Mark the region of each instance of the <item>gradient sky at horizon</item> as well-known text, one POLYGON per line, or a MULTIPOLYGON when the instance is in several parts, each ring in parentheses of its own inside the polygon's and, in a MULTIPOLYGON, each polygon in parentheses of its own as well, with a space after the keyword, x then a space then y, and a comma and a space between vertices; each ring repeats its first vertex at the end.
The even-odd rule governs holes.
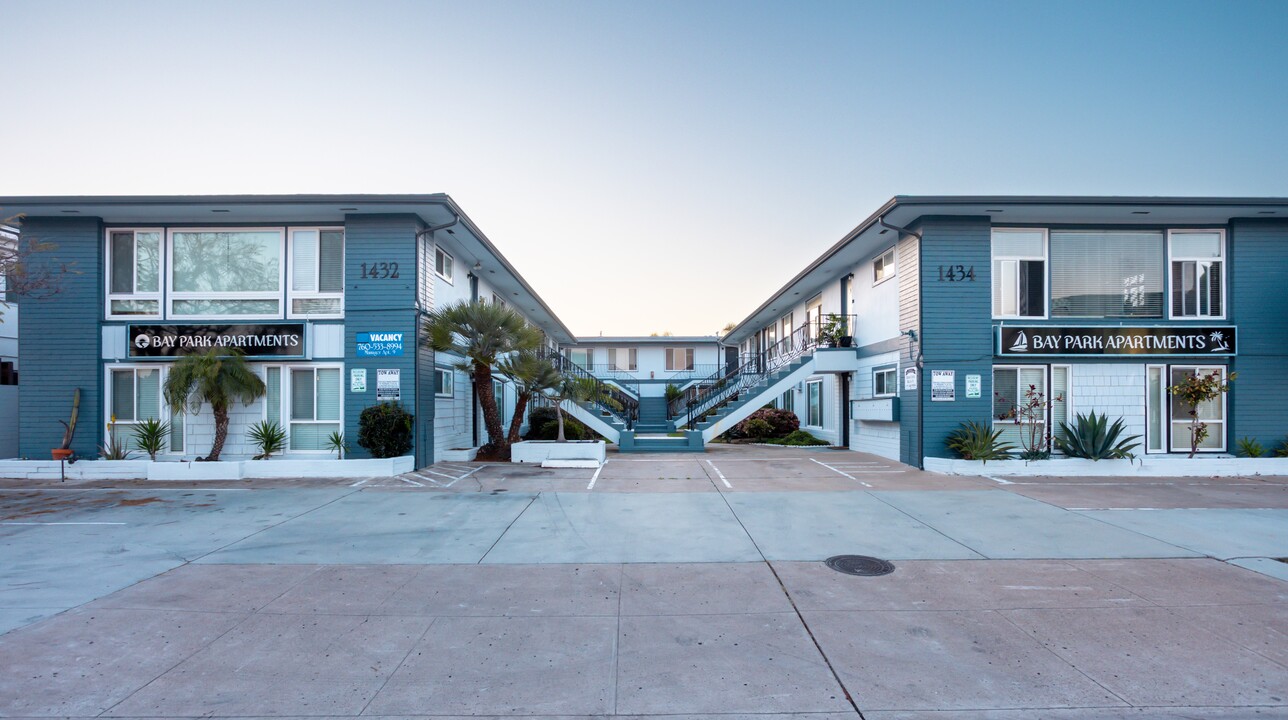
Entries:
POLYGON ((0 195, 446 192, 455 198, 576 334, 708 334, 742 318, 825 249, 894 194, 1052 194, 1288 196, 1288 2, 394 2, 0 2, 0 27, 5 28, 0 86, 6 100, 0 119, 0 195))

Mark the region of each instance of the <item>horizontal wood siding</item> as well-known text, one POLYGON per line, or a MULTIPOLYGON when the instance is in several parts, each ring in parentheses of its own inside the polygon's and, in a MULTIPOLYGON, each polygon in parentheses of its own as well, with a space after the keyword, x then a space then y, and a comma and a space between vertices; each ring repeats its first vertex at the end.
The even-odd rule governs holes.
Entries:
POLYGON ((1235 441, 1241 437, 1253 437, 1268 449, 1278 446, 1288 434, 1288 383, 1283 379, 1288 365, 1288 298, 1284 291, 1288 260, 1288 223, 1277 221, 1236 221, 1232 224, 1227 295, 1230 312, 1230 322, 1238 327, 1238 356, 1231 363, 1231 369, 1238 374, 1229 395, 1230 431, 1229 450, 1236 450, 1235 441))

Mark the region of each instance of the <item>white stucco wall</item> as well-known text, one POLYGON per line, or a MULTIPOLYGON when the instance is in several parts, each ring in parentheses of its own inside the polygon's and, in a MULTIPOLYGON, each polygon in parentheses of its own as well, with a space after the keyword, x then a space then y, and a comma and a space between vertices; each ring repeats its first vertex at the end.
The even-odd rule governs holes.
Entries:
MULTIPOLYGON (((883 422, 851 420, 850 448, 857 451, 872 453, 895 460, 899 460, 900 440, 900 424, 896 422, 883 422)), ((861 359, 861 369, 852 375, 851 396, 854 400, 869 399, 873 397, 873 370, 879 368, 896 367, 896 379, 901 377, 898 372, 898 351, 869 357, 861 359)))

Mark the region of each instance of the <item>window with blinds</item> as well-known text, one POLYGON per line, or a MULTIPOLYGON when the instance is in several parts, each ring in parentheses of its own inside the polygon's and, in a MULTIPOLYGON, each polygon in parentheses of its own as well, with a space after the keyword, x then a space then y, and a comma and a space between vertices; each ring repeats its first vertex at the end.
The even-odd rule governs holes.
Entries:
POLYGON ((327 450, 327 440, 331 433, 340 431, 341 372, 339 368, 305 367, 292 367, 290 371, 290 450, 316 451, 327 450))
POLYGON ((1163 313, 1164 279, 1164 236, 1162 232, 1146 231, 1051 231, 1049 239, 1051 286, 1051 316, 1071 318, 1161 318, 1163 313))
POLYGON ((695 366, 694 363, 694 348, 665 348, 665 369, 669 371, 686 370, 693 370, 695 366))
POLYGON ((161 396, 161 372, 159 368, 127 368, 111 370, 110 405, 110 421, 114 420, 114 439, 130 450, 135 450, 134 431, 138 423, 150 419, 163 420, 161 396))
POLYGON ((296 228, 290 232, 291 252, 290 317, 343 317, 344 264, 344 235, 341 229, 296 228))
POLYGON ((614 371, 633 371, 637 370, 637 349, 629 348, 610 348, 607 350, 608 362, 608 369, 614 371))
POLYGON ((1187 318, 1224 318, 1223 302, 1224 290, 1223 274, 1224 232, 1219 230, 1192 231, 1186 230, 1169 232, 1171 276, 1171 317, 1180 319, 1187 318))
POLYGON ((1047 244, 1046 231, 1038 229, 995 229, 992 234, 992 296, 993 316, 997 318, 1040 318, 1046 316, 1046 266, 1047 244))

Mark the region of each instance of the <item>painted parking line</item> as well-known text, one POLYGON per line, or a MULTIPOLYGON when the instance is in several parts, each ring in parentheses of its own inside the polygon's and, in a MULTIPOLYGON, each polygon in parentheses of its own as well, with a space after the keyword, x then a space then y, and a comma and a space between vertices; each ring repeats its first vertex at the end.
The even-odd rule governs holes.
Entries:
POLYGON ((424 484, 400 475, 398 479, 404 482, 417 487, 424 487, 424 484))
POLYGON ((727 479, 719 469, 715 465, 712 461, 706 460, 707 464, 715 471, 719 478, 728 489, 732 489, 731 485, 727 479))
POLYGON ((813 458, 808 458, 813 462, 818 464, 841 475, 866 487, 872 488, 873 486, 845 472, 813 458))
POLYGON ((128 523, 122 522, 0 522, 0 525, 37 526, 84 525, 125 525, 128 523))
POLYGON ((603 467, 612 460, 605 460, 605 462, 598 467, 595 471, 587 487, 587 490, 593 490, 599 476, 602 471, 603 467))
POLYGON ((485 466, 479 466, 460 476, 449 482, 442 487, 450 487, 457 482, 466 478, 473 474, 482 470, 485 466))

